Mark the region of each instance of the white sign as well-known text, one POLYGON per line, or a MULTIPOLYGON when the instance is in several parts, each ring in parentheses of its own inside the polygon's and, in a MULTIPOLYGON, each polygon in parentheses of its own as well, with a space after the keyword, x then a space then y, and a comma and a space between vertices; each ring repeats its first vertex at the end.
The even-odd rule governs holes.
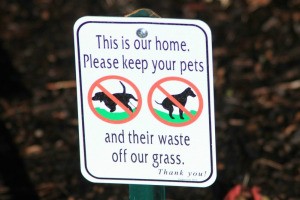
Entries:
POLYGON ((206 187, 212 184, 216 178, 216 152, 215 148, 213 78, 211 36, 210 28, 202 21, 194 20, 151 18, 99 17, 82 17, 74 24, 74 32, 79 125, 81 168, 83 176, 91 182, 184 186, 206 187))

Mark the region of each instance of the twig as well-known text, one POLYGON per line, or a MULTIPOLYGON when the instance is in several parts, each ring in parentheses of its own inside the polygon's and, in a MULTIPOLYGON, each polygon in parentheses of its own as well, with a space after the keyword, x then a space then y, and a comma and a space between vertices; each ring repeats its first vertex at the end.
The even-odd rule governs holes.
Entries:
POLYGON ((288 90, 293 90, 300 89, 300 80, 296 80, 294 81, 281 83, 274 86, 266 87, 267 86, 261 87, 254 89, 252 93, 255 95, 263 95, 267 94, 271 92, 282 92, 288 90))
POLYGON ((48 90, 55 90, 64 89, 75 88, 76 86, 76 82, 74 80, 70 80, 68 81, 61 81, 52 83, 48 83, 46 87, 47 87, 48 90))
POLYGON ((277 89, 284 90, 288 90, 299 89, 300 87, 300 80, 296 80, 294 81, 288 82, 279 84, 277 87, 279 88, 277 89))
POLYGON ((253 166, 255 166, 259 164, 262 165, 271 167, 278 170, 282 170, 283 169, 283 165, 280 164, 274 161, 268 159, 262 158, 255 160, 253 164, 253 166))

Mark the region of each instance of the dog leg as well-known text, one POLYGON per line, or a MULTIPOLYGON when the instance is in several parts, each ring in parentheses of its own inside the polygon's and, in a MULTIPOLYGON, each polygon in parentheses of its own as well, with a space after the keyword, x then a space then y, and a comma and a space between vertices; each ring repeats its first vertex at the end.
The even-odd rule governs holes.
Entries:
POLYGON ((180 108, 179 111, 180 119, 184 119, 183 114, 183 112, 180 108))
POLYGON ((175 119, 172 114, 174 109, 172 105, 170 108, 169 106, 169 114, 170 118, 175 119))
POLYGON ((132 112, 133 112, 133 110, 127 103, 126 107, 132 112))
POLYGON ((110 112, 114 112, 116 110, 116 106, 110 108, 110 112))
POLYGON ((110 109, 110 112, 114 112, 116 110, 116 106, 112 101, 104 100, 105 105, 110 109))

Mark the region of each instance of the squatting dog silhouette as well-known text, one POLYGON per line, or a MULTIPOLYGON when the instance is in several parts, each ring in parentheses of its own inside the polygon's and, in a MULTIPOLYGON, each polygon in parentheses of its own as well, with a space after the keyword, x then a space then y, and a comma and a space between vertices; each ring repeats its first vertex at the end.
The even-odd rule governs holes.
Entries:
MULTIPOLYGON (((187 87, 182 93, 173 95, 171 96, 173 97, 183 106, 185 106, 187 101, 187 97, 189 96, 194 97, 196 96, 190 87, 187 87)), ((173 115, 172 115, 174 110, 173 106, 174 106, 178 107, 167 97, 160 103, 156 101, 154 101, 158 104, 163 106, 163 108, 169 111, 169 114, 170 118, 174 119, 173 115)), ((183 111, 179 108, 179 114, 181 119, 184 119, 183 115, 183 111)))
MULTIPOLYGON (((121 102, 132 112, 133 112, 133 109, 128 105, 131 98, 132 100, 139 101, 131 94, 126 93, 126 88, 122 82, 120 81, 121 86, 122 84, 123 92, 121 93, 114 93, 113 95, 121 102)), ((103 101, 106 106, 110 109, 110 112, 114 112, 116 110, 116 106, 117 104, 112 100, 103 92, 97 92, 92 98, 93 101, 97 101, 98 99, 101 103, 103 101)))

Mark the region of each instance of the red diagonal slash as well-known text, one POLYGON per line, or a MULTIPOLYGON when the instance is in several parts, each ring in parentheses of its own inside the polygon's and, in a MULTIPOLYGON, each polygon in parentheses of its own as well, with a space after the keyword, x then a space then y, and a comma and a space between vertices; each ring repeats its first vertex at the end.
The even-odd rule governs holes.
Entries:
POLYGON ((179 102, 171 95, 163 88, 162 89, 161 85, 157 85, 157 87, 163 94, 167 96, 167 98, 171 100, 174 104, 186 114, 191 118, 189 119, 191 119, 195 116, 191 114, 190 111, 189 111, 179 102))

